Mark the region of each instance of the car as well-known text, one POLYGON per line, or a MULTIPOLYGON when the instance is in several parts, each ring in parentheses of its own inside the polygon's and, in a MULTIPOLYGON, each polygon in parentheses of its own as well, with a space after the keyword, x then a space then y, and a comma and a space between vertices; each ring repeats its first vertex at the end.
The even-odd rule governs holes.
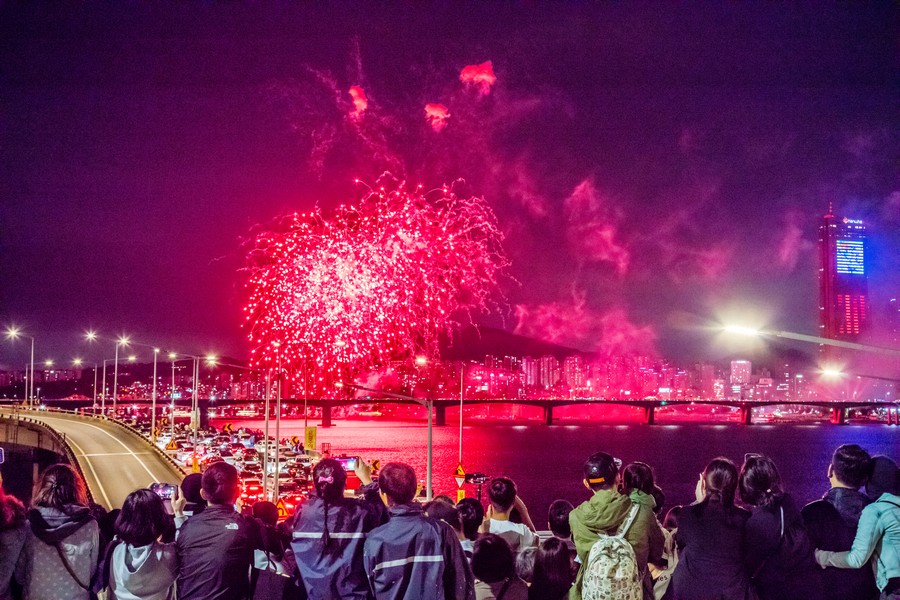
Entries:
POLYGON ((242 502, 246 505, 252 504, 265 499, 265 494, 262 483, 259 479, 253 478, 243 479, 241 497, 242 502))

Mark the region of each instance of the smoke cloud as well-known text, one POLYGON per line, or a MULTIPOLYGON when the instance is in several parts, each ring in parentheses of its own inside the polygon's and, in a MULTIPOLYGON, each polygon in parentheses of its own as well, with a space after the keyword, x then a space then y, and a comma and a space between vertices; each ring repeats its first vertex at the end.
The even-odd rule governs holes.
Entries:
POLYGON ((483 96, 490 94, 491 88, 496 81, 496 77, 494 73, 491 61, 487 61, 480 64, 474 65, 469 65, 463 68, 460 73, 460 81, 467 87, 472 87, 478 90, 478 93, 483 96))
POLYGON ((630 252, 619 240, 615 214, 601 198, 600 194, 592 180, 586 179, 577 185, 564 203, 567 222, 567 236, 570 249, 578 259, 587 262, 607 262, 613 265, 618 275, 624 275, 628 270, 630 259, 630 252))
POLYGON ((655 355, 656 334, 651 325, 639 326, 631 322, 625 309, 616 307, 602 313, 587 306, 586 293, 581 290, 572 290, 571 299, 533 306, 520 304, 515 307, 516 324, 515 333, 544 340, 553 343, 611 356, 634 354, 655 355))
POLYGON ((450 117, 450 114, 447 107, 444 104, 430 103, 425 105, 425 116, 427 121, 435 132, 440 132, 445 128, 450 117))
POLYGON ((357 121, 361 119, 368 106, 368 100, 365 92, 363 88, 357 85, 350 86, 349 93, 351 97, 354 108, 350 113, 350 117, 357 121))

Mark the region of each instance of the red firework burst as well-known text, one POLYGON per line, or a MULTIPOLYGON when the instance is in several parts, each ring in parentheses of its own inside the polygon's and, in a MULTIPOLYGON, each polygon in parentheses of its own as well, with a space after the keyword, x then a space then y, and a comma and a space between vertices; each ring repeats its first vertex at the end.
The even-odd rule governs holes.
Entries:
POLYGON ((327 381, 337 374, 352 376, 421 354, 436 356, 439 334, 451 330, 460 319, 491 309, 501 271, 509 264, 501 249, 502 236, 493 213, 481 197, 459 197, 448 187, 425 194, 393 181, 387 175, 354 206, 339 208, 330 220, 317 211, 289 216, 255 238, 247 257, 249 300, 244 310, 255 367, 273 367, 280 358, 283 367, 299 378, 313 368, 316 380, 327 381))

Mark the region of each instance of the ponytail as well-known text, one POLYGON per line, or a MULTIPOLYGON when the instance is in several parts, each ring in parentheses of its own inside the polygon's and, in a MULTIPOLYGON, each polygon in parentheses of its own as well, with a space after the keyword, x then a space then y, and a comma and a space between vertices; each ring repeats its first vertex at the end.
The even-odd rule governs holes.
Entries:
POLYGON ((329 503, 334 503, 343 496, 346 483, 346 473, 343 467, 336 459, 322 459, 313 470, 313 481, 317 496, 322 499, 324 515, 323 540, 322 554, 330 543, 330 534, 328 524, 329 503))

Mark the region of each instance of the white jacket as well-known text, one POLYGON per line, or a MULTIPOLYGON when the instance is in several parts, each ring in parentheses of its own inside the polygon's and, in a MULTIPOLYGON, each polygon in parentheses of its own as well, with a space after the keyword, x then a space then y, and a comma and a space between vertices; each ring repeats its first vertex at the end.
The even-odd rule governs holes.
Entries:
POLYGON ((172 600, 174 596, 174 584, 177 572, 177 561, 175 545, 155 542, 149 545, 137 547, 121 543, 113 550, 110 567, 108 600, 172 600))

